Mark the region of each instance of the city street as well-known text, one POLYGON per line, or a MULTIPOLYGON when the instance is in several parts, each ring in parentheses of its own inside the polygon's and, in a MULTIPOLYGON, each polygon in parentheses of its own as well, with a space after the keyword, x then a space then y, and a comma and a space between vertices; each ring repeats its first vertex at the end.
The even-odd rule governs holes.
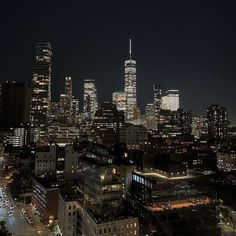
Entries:
POLYGON ((20 212, 18 208, 19 207, 15 207, 12 201, 9 197, 4 188, 1 188, 0 191, 1 202, 0 203, 1 206, 0 211, 0 219, 5 221, 8 229, 13 235, 22 236, 33 235, 37 235, 37 231, 35 227, 34 226, 29 224, 27 220, 20 212))
MULTIPOLYGON (((5 188, 6 181, 4 177, 4 176, 1 175, 0 184, 0 220, 6 221, 6 225, 9 231, 9 232, 13 234, 13 236, 29 236, 40 235, 47 236, 54 235, 54 234, 49 232, 46 228, 41 225, 36 224, 33 220, 31 224, 30 224, 29 220, 24 216, 21 210, 23 205, 22 203, 14 203, 14 202, 10 197, 5 188)), ((2 160, 0 160, 0 167, 2 167, 2 160)), ((2 174, 2 169, 0 169, 0 174, 2 174)))

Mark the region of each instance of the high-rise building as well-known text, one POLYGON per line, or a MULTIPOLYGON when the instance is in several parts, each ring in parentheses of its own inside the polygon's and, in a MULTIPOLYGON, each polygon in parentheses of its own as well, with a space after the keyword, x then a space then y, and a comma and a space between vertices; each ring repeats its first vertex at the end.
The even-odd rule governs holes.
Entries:
POLYGON ((188 110, 182 109, 179 108, 177 111, 172 112, 172 124, 176 125, 178 130, 182 134, 191 134, 192 132, 192 112, 188 110))
POLYGON ((9 129, 7 128, 13 127, 17 127, 22 124, 27 123, 30 121, 30 106, 32 95, 32 89, 30 85, 28 83, 11 81, 12 82, 6 81, 1 81, 0 84, 0 128, 9 129))
POLYGON ((67 123, 65 124, 70 124, 72 119, 71 113, 72 99, 72 81, 71 77, 65 77, 65 84, 64 93, 60 94, 60 112, 59 117, 60 122, 67 123))
POLYGON ((208 135, 208 121, 207 117, 203 116, 194 116, 192 119, 192 135, 194 135, 196 139, 197 138, 203 137, 208 135))
POLYGON ((73 95, 72 97, 71 102, 71 120, 72 124, 77 124, 79 121, 79 101, 77 97, 76 99, 73 95))
POLYGON ((116 109, 116 105, 109 102, 104 102, 96 112, 95 115, 93 122, 93 126, 92 127, 95 132, 96 136, 100 138, 103 144, 108 143, 114 143, 118 141, 119 141, 119 132, 120 128, 124 125, 124 113, 123 111, 119 111, 116 109))
POLYGON ((226 108, 219 105, 212 105, 208 108, 207 109, 208 127, 208 134, 210 138, 224 138, 227 136, 228 120, 227 116, 227 112, 226 108))
POLYGON ((29 123, 25 124, 23 124, 19 126, 12 129, 13 133, 7 137, 7 143, 13 146, 14 147, 19 147, 28 146, 32 144, 37 142, 39 138, 39 132, 38 128, 33 126, 29 123))
POLYGON ((50 121, 51 123, 56 122, 57 122, 60 116, 60 101, 52 101, 50 105, 50 121))
POLYGON ((98 109, 97 92, 96 88, 95 87, 95 81, 93 80, 84 80, 84 103, 83 110, 85 118, 93 119, 96 111, 98 109))
POLYGON ((148 103, 146 106, 145 111, 145 115, 148 116, 154 116, 155 112, 154 108, 153 103, 148 103))
POLYGON ((72 78, 70 77, 65 77, 65 95, 69 97, 70 98, 72 98, 72 78))
POLYGON ((120 142, 125 143, 127 148, 127 149, 140 150, 145 150, 147 146, 148 138, 148 133, 146 128, 140 125, 136 125, 130 124, 126 126, 120 128, 120 142))
POLYGON ((164 97, 163 95, 162 98, 161 105, 162 109, 167 110, 176 111, 179 107, 179 90, 167 90, 165 93, 164 97))
POLYGON ((136 119, 137 102, 136 89, 136 61, 132 59, 132 49, 131 40, 130 38, 129 45, 129 59, 127 60, 125 60, 125 89, 124 89, 126 93, 126 120, 131 120, 136 119))
POLYGON ((40 133, 41 137, 45 137, 47 129, 49 118, 50 105, 51 99, 51 62, 52 52, 50 43, 46 42, 43 42, 36 44, 35 52, 35 56, 33 66, 33 80, 32 78, 33 95, 31 109, 31 119, 34 124, 39 126, 41 130, 40 133))
POLYGON ((154 129, 155 131, 156 127, 156 122, 155 111, 153 103, 149 103, 146 105, 145 112, 145 127, 148 129, 154 129))
POLYGON ((71 77, 65 77, 65 101, 64 114, 66 118, 68 123, 71 123, 71 110, 72 94, 72 81, 71 77))
POLYGON ((118 111, 124 111, 125 113, 126 109, 126 92, 122 91, 116 91, 118 92, 114 92, 112 98, 113 104, 115 104, 117 108, 118 111))
POLYGON ((157 131, 158 130, 158 126, 160 122, 160 118, 161 104, 161 99, 162 91, 160 86, 155 84, 154 83, 153 88, 154 97, 153 104, 155 112, 156 124, 157 131))

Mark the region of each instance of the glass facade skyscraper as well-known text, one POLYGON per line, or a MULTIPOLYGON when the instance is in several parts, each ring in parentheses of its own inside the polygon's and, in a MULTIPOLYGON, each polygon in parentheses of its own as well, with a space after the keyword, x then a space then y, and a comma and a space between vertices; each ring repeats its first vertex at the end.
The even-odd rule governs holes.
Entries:
POLYGON ((132 55, 131 40, 130 38, 129 45, 129 59, 127 60, 125 60, 125 82, 126 102, 126 120, 132 120, 136 118, 137 103, 136 88, 136 61, 132 59, 132 55))
POLYGON ((50 43, 46 42, 42 42, 37 44, 36 43, 35 52, 35 56, 33 66, 33 75, 32 82, 33 92, 31 108, 31 119, 34 124, 39 126, 41 131, 40 132, 40 136, 42 137, 46 135, 46 132, 49 118, 49 114, 51 98, 51 63, 52 51, 50 43))
POLYGON ((96 111, 98 109, 97 92, 96 87, 95 89, 95 84, 94 80, 84 80, 84 103, 83 110, 85 118, 93 119, 96 111))

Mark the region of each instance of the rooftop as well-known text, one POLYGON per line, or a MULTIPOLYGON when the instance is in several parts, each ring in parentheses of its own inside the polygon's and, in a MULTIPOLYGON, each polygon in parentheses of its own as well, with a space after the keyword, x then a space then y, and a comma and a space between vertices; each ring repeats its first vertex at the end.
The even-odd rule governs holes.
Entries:
POLYGON ((199 177, 199 175, 196 175, 196 174, 192 172, 188 172, 187 175, 182 176, 184 175, 178 177, 178 176, 169 177, 163 174, 163 176, 161 173, 151 172, 142 172, 137 171, 133 172, 136 173, 145 177, 152 179, 162 179, 171 180, 175 181, 173 180, 178 180, 191 179, 199 177))

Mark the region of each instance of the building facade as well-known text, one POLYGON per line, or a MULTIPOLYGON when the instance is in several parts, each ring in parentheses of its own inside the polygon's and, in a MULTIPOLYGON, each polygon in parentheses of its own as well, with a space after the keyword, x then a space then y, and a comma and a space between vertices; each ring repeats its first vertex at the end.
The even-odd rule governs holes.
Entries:
POLYGON ((0 128, 3 128, 8 129, 12 127, 16 127, 29 122, 30 120, 30 110, 32 95, 32 90, 31 86, 27 83, 12 81, 11 82, 7 81, 0 81, 0 128))
POLYGON ((58 218, 58 204, 59 188, 58 184, 54 183, 50 183, 47 181, 34 178, 33 181, 33 186, 32 203, 35 208, 40 212, 40 217, 45 224, 50 222, 58 218))
POLYGON ((126 110, 126 92, 122 91, 116 91, 118 92, 114 92, 112 98, 113 104, 115 104, 117 108, 118 111, 122 111, 125 112, 126 110))
POLYGON ((179 90, 168 90, 166 91, 164 96, 162 96, 161 101, 161 105, 162 109, 167 110, 175 111, 179 109, 179 90))
POLYGON ((125 90, 124 88, 126 95, 126 120, 131 120, 136 119, 137 100, 136 89, 136 61, 132 59, 132 55, 131 40, 130 38, 129 45, 129 59, 125 61, 125 90))
POLYGON ((84 117, 89 119, 93 119, 96 111, 98 108, 97 91, 95 87, 95 81, 93 80, 84 80, 84 102, 83 107, 84 117))
POLYGON ((129 149, 144 150, 146 149, 148 140, 148 133, 146 128, 140 125, 128 125, 126 126, 125 126, 120 129, 120 142, 125 143, 127 148, 129 149))
POLYGON ((52 51, 50 43, 47 42, 37 43, 35 49, 35 54, 33 66, 33 76, 32 80, 33 94, 31 108, 31 119, 34 124, 39 126, 41 130, 40 133, 41 137, 45 137, 47 133, 47 127, 49 120, 50 109, 51 97, 51 63, 52 51))
POLYGON ((212 105, 208 108, 207 109, 208 127, 208 135, 210 138, 214 138, 221 139, 226 137, 227 135, 228 123, 227 112, 226 108, 219 105, 212 105))
POLYGON ((69 196, 61 193, 59 194, 58 207, 58 225, 60 229, 60 233, 64 236, 74 236, 78 235, 77 232, 77 217, 78 211, 80 208, 80 207, 76 198, 72 198, 69 196))

